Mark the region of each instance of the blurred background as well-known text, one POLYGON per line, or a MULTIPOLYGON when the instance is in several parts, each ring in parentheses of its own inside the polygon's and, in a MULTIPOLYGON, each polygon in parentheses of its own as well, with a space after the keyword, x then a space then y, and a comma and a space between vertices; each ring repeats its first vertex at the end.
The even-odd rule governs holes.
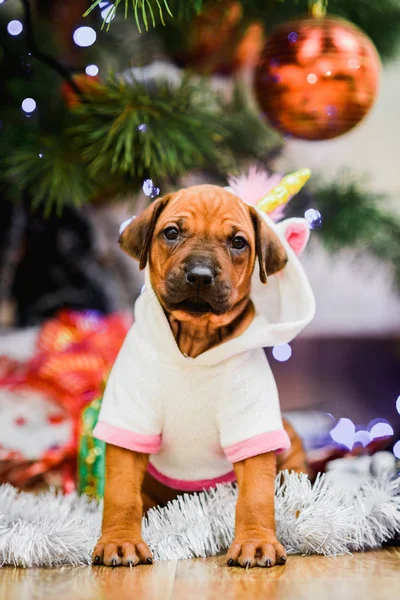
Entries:
POLYGON ((266 350, 280 389, 282 407, 302 435, 315 473, 336 457, 371 454, 384 448, 400 459, 400 219, 398 163, 400 131, 400 0, 321 0, 132 0, 98 1, 0 0, 0 480, 27 489, 52 485, 102 495, 102 445, 90 437, 104 383, 133 316, 133 306, 144 282, 136 264, 118 249, 118 226, 163 193, 202 181, 226 186, 231 177, 256 170, 264 174, 265 194, 285 174, 308 166, 313 172, 310 182, 285 207, 279 216, 304 216, 310 224, 311 240, 301 259, 317 298, 317 316, 305 332, 291 344, 266 350))

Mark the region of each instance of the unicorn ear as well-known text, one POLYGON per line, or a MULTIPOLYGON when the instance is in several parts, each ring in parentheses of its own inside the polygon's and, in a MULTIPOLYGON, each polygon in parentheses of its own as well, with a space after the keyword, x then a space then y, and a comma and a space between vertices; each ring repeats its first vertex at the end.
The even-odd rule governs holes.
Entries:
POLYGON ((307 220, 302 218, 290 218, 282 221, 277 224, 276 225, 281 235, 283 235, 290 246, 297 256, 302 253, 306 246, 310 236, 310 229, 307 220))

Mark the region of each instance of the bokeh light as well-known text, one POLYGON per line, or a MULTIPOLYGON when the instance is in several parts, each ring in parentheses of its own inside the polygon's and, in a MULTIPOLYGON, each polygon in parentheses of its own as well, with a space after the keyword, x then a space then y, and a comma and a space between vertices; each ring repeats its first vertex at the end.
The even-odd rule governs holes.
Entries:
POLYGON ((160 193, 160 189, 154 185, 153 181, 150 179, 145 179, 143 183, 142 188, 145 195, 148 196, 153 199, 157 197, 160 193))
POLYGON ((400 440, 396 442, 393 447, 393 452, 396 457, 396 458, 400 459, 400 440))
POLYGON ((109 23, 114 19, 116 12, 113 8, 113 4, 111 2, 107 1, 103 1, 99 3, 100 12, 103 19, 106 23, 109 23))
POLYGON ((32 98, 25 98, 22 103, 21 106, 24 112, 28 113, 32 113, 36 108, 36 101, 32 98))
POLYGON ((144 180, 142 188, 145 195, 150 196, 153 188, 153 182, 151 179, 148 179, 144 180))
POLYGON ((353 444, 359 443, 364 447, 366 447, 371 441, 371 437, 369 432, 365 430, 359 430, 354 434, 353 439, 353 444))
POLYGON ((160 188, 153 186, 150 196, 153 199, 160 195, 160 188))
POLYGON ((304 216, 307 221, 308 221, 310 229, 315 229, 321 227, 322 223, 322 217, 321 213, 317 210, 313 208, 312 208, 305 210, 304 216))
POLYGON ((376 439, 393 436, 394 432, 393 429, 389 423, 382 421, 381 421, 372 426, 370 430, 370 435, 372 439, 376 439))
POLYGON ((7 26, 7 30, 10 35, 15 36, 19 35, 23 30, 23 25, 21 21, 17 20, 13 20, 9 22, 7 26))
POLYGON ((292 349, 290 345, 286 343, 282 343, 284 344, 279 344, 273 347, 272 352, 273 355, 276 360, 280 362, 284 362, 286 361, 291 357, 292 353, 292 349))
POLYGON ((396 408, 398 413, 400 414, 400 395, 397 399, 396 404, 396 408))
POLYGON ((121 224, 119 228, 119 235, 121 235, 125 229, 131 222, 135 217, 135 216, 132 217, 126 220, 122 223, 121 224))
POLYGON ((73 39, 76 45, 83 47, 88 47, 94 44, 96 40, 97 35, 94 29, 90 27, 86 26, 81 26, 76 29, 73 34, 73 39))
POLYGON ((331 438, 337 443, 346 446, 350 451, 352 448, 354 443, 355 431, 355 425, 350 419, 346 418, 340 418, 333 429, 330 432, 331 438))
POLYGON ((90 76, 95 76, 99 73, 99 69, 97 65, 93 64, 89 64, 85 69, 85 73, 90 76))

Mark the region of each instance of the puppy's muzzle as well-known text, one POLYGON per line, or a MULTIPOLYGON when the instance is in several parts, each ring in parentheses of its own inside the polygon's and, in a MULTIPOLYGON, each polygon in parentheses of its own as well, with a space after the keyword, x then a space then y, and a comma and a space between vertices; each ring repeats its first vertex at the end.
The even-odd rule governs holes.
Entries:
POLYGON ((186 281, 191 288, 197 293, 199 293, 210 288, 214 284, 215 280, 215 271, 210 267, 206 265, 202 265, 198 264, 185 269, 186 274, 185 275, 186 281))
POLYGON ((230 301, 231 286, 228 280, 221 276, 221 267, 214 261, 202 258, 197 260, 192 257, 183 264, 181 268, 170 272, 166 281, 166 292, 163 296, 164 305, 171 311, 180 310, 190 313, 202 314, 207 313, 222 314, 230 308, 230 301))

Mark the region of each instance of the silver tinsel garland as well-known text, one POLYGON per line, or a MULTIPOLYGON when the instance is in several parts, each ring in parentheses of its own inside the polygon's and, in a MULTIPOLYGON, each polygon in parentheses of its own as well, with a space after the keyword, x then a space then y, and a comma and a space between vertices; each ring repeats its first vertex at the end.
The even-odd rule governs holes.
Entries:
MULTIPOLYGON (((312 485, 306 475, 279 474, 276 481, 276 514, 277 536, 290 554, 322 554, 330 556, 378 547, 400 531, 400 480, 387 477, 372 479, 355 489, 346 490, 323 474, 312 485)), ((62 496, 50 491, 40 495, 20 493, 9 485, 2 485, 0 489, 0 565, 53 567, 63 565, 90 564, 92 550, 100 534, 101 518, 101 506, 83 496, 62 496)), ((237 493, 235 485, 219 485, 216 489, 196 495, 183 496, 163 508, 150 510, 143 522, 143 534, 156 559, 164 560, 211 556, 226 550, 233 538, 235 504, 237 493)))

